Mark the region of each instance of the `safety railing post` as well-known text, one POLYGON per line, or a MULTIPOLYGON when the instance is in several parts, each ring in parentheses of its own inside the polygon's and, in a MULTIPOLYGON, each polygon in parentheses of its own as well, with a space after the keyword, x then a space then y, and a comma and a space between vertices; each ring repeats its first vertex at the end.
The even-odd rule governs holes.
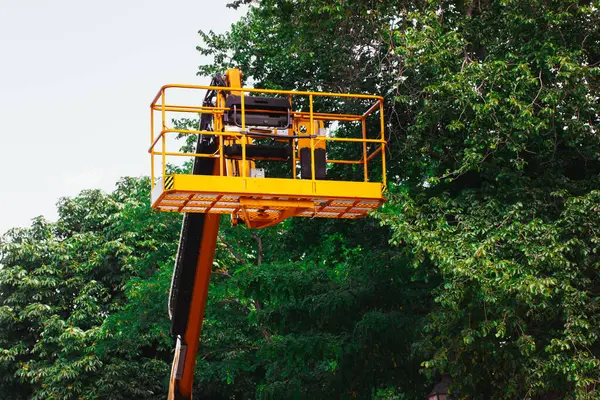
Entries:
POLYGON ((310 122, 309 132, 310 138, 310 146, 311 168, 311 178, 314 182, 315 178, 315 163, 314 152, 315 148, 314 135, 314 126, 313 103, 313 96, 311 93, 309 96, 309 110, 310 114, 309 118, 310 122))
POLYGON ((162 174, 163 180, 162 178, 163 184, 163 189, 165 184, 166 176, 166 141, 165 136, 167 136, 163 134, 161 138, 162 152, 162 174))
POLYGON ((161 104, 162 124, 162 130, 166 129, 166 118, 165 99, 165 89, 163 88, 161 92, 161 104))
POLYGON ((296 151, 297 145, 297 139, 294 139, 291 141, 292 145, 292 173, 293 179, 297 179, 296 174, 297 176, 297 165, 296 167, 297 159, 297 155, 296 151))
MULTIPOLYGON (((296 139, 292 139, 291 141, 292 153, 292 177, 293 179, 297 179, 296 174, 297 176, 297 165, 296 167, 297 160, 296 147, 297 149, 298 140, 296 139)), ((293 103, 293 98, 291 94, 288 94, 287 96, 289 103, 290 109, 292 109, 293 103)), ((292 133, 294 130, 294 126, 292 121, 292 126, 288 128, 288 135, 291 127, 292 133)))
MULTIPOLYGON (((151 164, 151 189, 154 189, 155 183, 155 177, 154 179, 155 171, 154 149, 153 145, 150 150, 151 164)), ((150 122, 151 142, 149 143, 153 144, 154 142, 154 111, 152 107, 150 107, 150 122)))
POLYGON ((380 105, 379 109, 380 113, 380 137, 381 141, 382 165, 382 182, 384 189, 387 185, 386 168, 386 155, 385 130, 384 113, 384 109, 383 100, 379 100, 380 105))
MULTIPOLYGON (((166 175, 166 141, 165 134, 161 131, 162 159, 162 172, 163 190, 165 185, 166 175)), ((162 125, 162 130, 167 129, 166 124, 165 98, 165 89, 163 89, 161 93, 161 103, 162 125)))
POLYGON ((362 126, 362 136, 364 141, 363 142, 363 155, 364 165, 363 163, 364 169, 364 181, 368 183, 368 163, 367 156, 366 127, 366 117, 361 118, 362 126))
MULTIPOLYGON (((225 172, 224 147, 224 139, 222 135, 218 135, 219 146, 218 150, 219 156, 219 175, 223 176, 225 172)), ((215 132, 220 132, 223 130, 222 121, 221 115, 219 111, 213 110, 212 113, 212 118, 215 132)), ((222 92, 218 91, 216 95, 216 105, 219 109, 223 107, 222 92)))
POLYGON ((220 176, 223 176, 225 167, 224 158, 224 153, 223 144, 224 146, 223 140, 223 136, 219 136, 219 164, 220 176))
MULTIPOLYGON (((242 141, 242 177, 247 177, 246 148, 246 144, 247 136, 243 136, 242 141)), ((241 90, 241 111, 242 115, 241 116, 242 133, 245 133, 246 129, 245 118, 245 92, 241 90)))

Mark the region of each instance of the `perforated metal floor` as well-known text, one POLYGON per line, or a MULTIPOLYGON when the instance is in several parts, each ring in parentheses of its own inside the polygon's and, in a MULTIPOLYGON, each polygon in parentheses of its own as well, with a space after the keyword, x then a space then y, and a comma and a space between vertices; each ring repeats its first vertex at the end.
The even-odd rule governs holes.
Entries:
POLYGON ((249 178, 191 175, 169 175, 164 186, 159 180, 152 194, 152 207, 161 211, 230 214, 245 212, 252 219, 280 219, 285 211, 294 210, 295 216, 333 218, 360 218, 366 216, 368 212, 377 208, 383 203, 382 188, 381 183, 363 182, 318 181, 269 178, 249 178))

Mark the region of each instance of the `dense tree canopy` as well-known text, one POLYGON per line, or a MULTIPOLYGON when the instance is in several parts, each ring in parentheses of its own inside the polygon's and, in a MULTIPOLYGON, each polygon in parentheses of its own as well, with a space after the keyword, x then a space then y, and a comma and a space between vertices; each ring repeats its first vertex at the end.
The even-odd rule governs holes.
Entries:
MULTIPOLYGON (((235 65, 244 71, 247 81, 257 87, 375 93, 386 96, 389 187, 385 206, 365 220, 350 222, 293 219, 266 230, 252 231, 222 223, 196 375, 196 396, 211 398, 423 398, 444 373, 452 377, 452 399, 598 399, 600 379, 600 90, 600 0, 403 1, 239 0, 230 6, 251 3, 246 15, 225 34, 201 32, 200 52, 213 57, 214 63, 200 66, 199 74, 209 75, 235 65)), ((178 215, 153 213, 149 208, 148 181, 126 178, 111 195, 89 190, 59 203, 59 220, 53 223, 38 217, 29 228, 9 231, 0 242, 0 395, 7 399, 86 398, 165 398, 173 344, 168 332, 166 306, 180 223, 178 215)))

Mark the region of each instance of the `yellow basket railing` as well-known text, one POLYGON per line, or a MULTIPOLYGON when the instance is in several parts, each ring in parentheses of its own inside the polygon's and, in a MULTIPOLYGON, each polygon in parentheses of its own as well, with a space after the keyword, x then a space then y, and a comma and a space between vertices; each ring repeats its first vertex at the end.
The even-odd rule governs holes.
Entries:
MULTIPOLYGON (((151 104, 150 135, 151 179, 152 189, 156 183, 156 156, 161 158, 162 177, 167 176, 167 157, 195 157, 218 158, 221 164, 220 175, 224 174, 224 138, 241 138, 246 136, 246 112, 244 97, 246 93, 252 93, 276 95, 287 95, 291 102, 294 97, 308 97, 309 111, 290 111, 293 116, 307 118, 310 123, 306 137, 310 138, 312 180, 315 180, 315 147, 319 141, 362 143, 362 156, 360 160, 327 159, 326 163, 363 165, 364 175, 364 182, 369 182, 368 165, 377 155, 381 154, 381 184, 386 188, 386 148, 383 97, 374 95, 315 92, 292 91, 246 88, 234 88, 218 86, 205 86, 174 84, 167 84, 160 89, 151 104), (241 131, 210 131, 187 129, 177 129, 170 127, 167 122, 174 113, 211 114, 214 120, 221 118, 230 108, 211 106, 168 104, 166 98, 168 88, 200 91, 213 90, 218 93, 229 92, 240 93, 241 107, 241 131), (166 151, 166 137, 168 133, 213 135, 218 138, 218 150, 211 154, 166 151), (314 112, 314 97, 344 98, 374 101, 363 114, 314 112), (360 122, 362 134, 361 138, 331 137, 314 133, 314 121, 347 122, 360 122), (376 140, 367 138, 367 117, 379 112, 379 136, 376 140), (380 144, 369 155, 368 144, 380 144), (155 122, 157 113, 160 113, 160 127, 155 122), (157 143, 161 143, 160 150, 156 150, 157 143)), ((242 141, 242 177, 247 177, 246 164, 246 141, 242 141)), ((292 179, 296 179, 296 163, 299 158, 296 153, 295 146, 292 146, 292 179)), ((303 137, 291 135, 288 139, 295 141, 303 137)))

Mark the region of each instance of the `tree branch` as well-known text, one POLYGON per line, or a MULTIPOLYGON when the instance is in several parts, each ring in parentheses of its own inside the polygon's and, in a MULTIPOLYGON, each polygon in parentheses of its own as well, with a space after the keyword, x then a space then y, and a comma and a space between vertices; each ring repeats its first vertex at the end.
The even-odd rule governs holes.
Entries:
POLYGON ((237 252, 235 250, 228 242, 224 240, 223 236, 219 233, 218 237, 220 241, 224 244, 229 251, 232 256, 242 264, 244 265, 246 264, 246 260, 237 252))
POLYGON ((252 235, 252 236, 257 242, 258 251, 257 264, 258 265, 260 266, 262 263, 263 255, 263 251, 262 240, 260 236, 253 232, 252 235))
POLYGON ((205 353, 202 355, 202 359, 204 360, 217 354, 220 353, 236 350, 257 350, 260 348, 256 346, 242 345, 240 346, 229 346, 225 347, 205 353))

